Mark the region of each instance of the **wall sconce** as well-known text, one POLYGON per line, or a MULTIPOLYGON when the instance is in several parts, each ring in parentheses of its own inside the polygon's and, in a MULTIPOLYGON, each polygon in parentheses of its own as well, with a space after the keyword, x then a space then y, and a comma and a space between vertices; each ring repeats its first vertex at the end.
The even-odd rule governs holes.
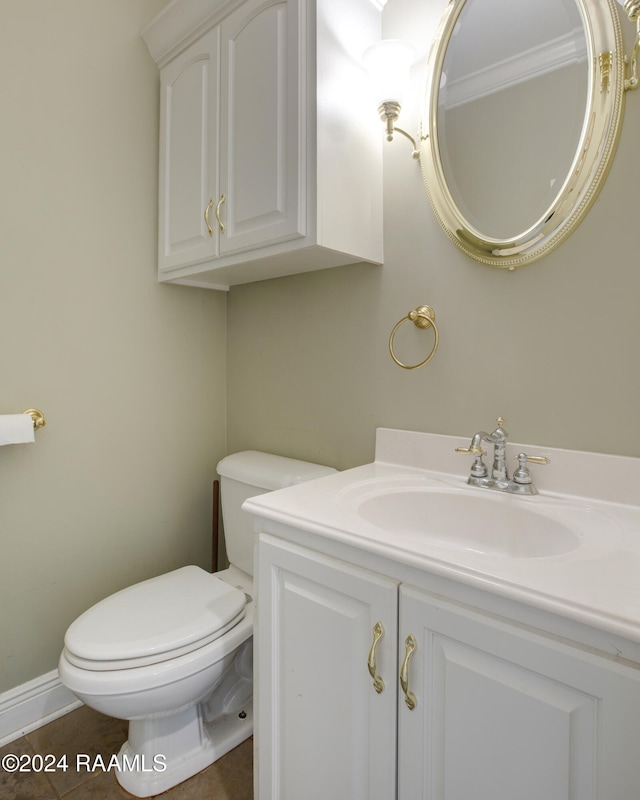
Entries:
POLYGON ((616 0, 623 9, 631 22, 636 24, 637 30, 636 36, 631 56, 625 55, 625 64, 629 67, 628 71, 629 77, 625 77, 624 86, 625 90, 632 89, 636 89, 640 83, 638 67, 638 61, 640 58, 640 0, 616 0))
POLYGON ((368 48, 363 55, 363 62, 370 76, 374 94, 381 120, 385 123, 387 140, 392 142, 395 131, 406 137, 413 145, 412 158, 420 158, 415 138, 408 133, 395 125, 400 113, 405 89, 409 81, 410 69, 416 58, 416 52, 408 42, 394 39, 380 41, 368 48))

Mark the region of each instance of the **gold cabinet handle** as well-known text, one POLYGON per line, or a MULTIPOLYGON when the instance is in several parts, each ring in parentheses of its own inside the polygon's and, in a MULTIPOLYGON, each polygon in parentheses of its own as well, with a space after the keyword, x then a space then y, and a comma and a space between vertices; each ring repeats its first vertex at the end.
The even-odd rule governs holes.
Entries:
POLYGON ((405 702, 410 711, 416 708, 417 702, 415 695, 409 689, 409 660, 417 646, 416 638, 411 634, 405 639, 405 656, 401 667, 400 676, 401 686, 405 696, 405 702))
POLYGON ((372 679, 373 679, 373 685, 377 693, 381 693, 384 689, 384 683, 381 677, 377 674, 376 655, 376 647, 381 638, 384 636, 384 628, 381 622, 379 621, 373 626, 373 640, 368 659, 368 669, 372 679))
POLYGON ((222 194, 217 204, 215 209, 215 213, 216 219, 218 223, 220 232, 222 235, 225 231, 225 226, 220 217, 220 212, 221 206, 226 200, 225 194, 222 194))
POLYGON ((213 235, 213 230, 209 222, 209 213, 214 203, 213 197, 211 198, 204 212, 204 220, 207 227, 209 236, 212 237, 213 235))

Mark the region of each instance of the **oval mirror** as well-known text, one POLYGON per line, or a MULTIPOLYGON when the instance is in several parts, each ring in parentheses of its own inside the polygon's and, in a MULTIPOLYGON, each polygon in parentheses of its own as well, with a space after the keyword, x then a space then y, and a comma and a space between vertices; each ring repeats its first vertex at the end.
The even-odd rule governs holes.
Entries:
POLYGON ((574 230, 595 198, 607 174, 618 138, 624 101, 624 51, 618 14, 613 0, 507 0, 449 0, 429 58, 428 125, 421 139, 421 162, 425 184, 437 218, 451 239, 468 255, 488 265, 512 269, 545 256, 574 230))

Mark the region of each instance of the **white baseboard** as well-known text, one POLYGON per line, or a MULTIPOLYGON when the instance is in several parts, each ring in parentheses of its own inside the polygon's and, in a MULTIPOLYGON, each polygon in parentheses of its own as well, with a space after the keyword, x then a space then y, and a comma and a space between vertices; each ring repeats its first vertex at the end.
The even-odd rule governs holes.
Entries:
POLYGON ((82 705, 80 701, 65 687, 60 682, 56 669, 26 683, 0 694, 0 746, 9 743, 82 705))

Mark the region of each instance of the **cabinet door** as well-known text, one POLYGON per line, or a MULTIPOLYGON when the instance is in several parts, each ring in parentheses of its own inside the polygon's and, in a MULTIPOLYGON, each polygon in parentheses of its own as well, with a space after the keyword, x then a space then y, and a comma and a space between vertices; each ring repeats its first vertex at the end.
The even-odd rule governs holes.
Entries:
POLYGON ((258 783, 260 800, 394 800, 396 788, 395 752, 397 691, 396 686, 397 584, 392 580, 265 535, 260 538, 258 562, 258 605, 256 635, 258 659, 258 783), (376 623, 381 622, 385 631, 376 648, 376 668, 385 685, 380 694, 375 690, 367 666, 376 623))
POLYGON ((221 101, 222 111, 220 148, 221 158, 221 192, 226 196, 220 212, 225 228, 220 239, 220 252, 227 254, 251 249, 304 235, 306 224, 305 206, 300 201, 304 191, 302 168, 306 143, 300 117, 300 92, 306 81, 299 49, 299 0, 249 0, 222 23, 221 101))
POLYGON ((220 33, 219 28, 215 28, 192 45, 161 71, 160 156, 159 181, 159 270, 166 270, 210 259, 216 255, 218 238, 215 220, 215 204, 219 198, 217 146, 218 142, 219 47, 220 33), (208 207, 209 224, 205 221, 205 212, 208 207))
POLYGON ((409 676, 418 703, 412 712, 399 702, 398 800, 515 800, 628 800, 639 795, 640 768, 636 750, 640 735, 640 684, 637 671, 519 627, 446 602, 402 586, 400 602, 400 642, 411 632, 418 643, 410 661, 409 676))

